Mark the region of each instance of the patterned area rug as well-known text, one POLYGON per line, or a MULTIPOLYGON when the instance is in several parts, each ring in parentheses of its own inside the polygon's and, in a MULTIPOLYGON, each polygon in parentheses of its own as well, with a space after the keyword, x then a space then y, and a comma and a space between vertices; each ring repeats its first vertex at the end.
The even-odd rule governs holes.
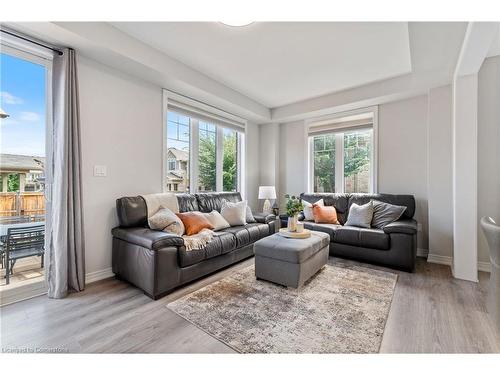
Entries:
POLYGON ((397 278, 397 274, 355 266, 340 265, 336 266, 327 265, 300 289, 292 289, 255 279, 253 265, 168 304, 167 307, 198 327, 237 351, 243 353, 377 353, 379 350, 397 278))

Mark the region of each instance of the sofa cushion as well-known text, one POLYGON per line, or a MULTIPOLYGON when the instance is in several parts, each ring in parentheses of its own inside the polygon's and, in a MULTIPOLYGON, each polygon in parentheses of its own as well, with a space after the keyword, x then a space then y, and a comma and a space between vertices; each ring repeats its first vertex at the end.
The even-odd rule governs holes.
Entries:
POLYGON ((229 228, 222 230, 222 232, 232 233, 235 237, 238 248, 245 246, 262 238, 269 235, 269 225, 260 223, 252 223, 244 226, 237 226, 229 228))
POLYGON ((195 195, 186 193, 182 193, 180 194, 176 194, 177 200, 178 200, 179 210, 181 212, 200 211, 197 199, 195 195))
POLYGON ((342 227, 335 230, 334 242, 355 246, 378 249, 381 250, 388 250, 390 247, 390 237, 383 230, 377 229, 370 229, 354 227, 342 227))
POLYGON ((183 247, 179 248, 178 255, 179 253, 179 262, 181 267, 186 267, 217 256, 230 252, 236 248, 236 238, 230 233, 218 232, 214 232, 214 237, 203 249, 195 249, 188 251, 183 247))
POLYGON ((327 233, 330 237, 330 241, 333 241, 335 232, 337 229, 342 227, 341 225, 333 224, 327 224, 304 221, 304 228, 311 230, 316 231, 327 233))
POLYGON ((310 203, 314 203, 323 198, 324 206, 334 206, 336 210, 338 219, 341 224, 344 224, 347 216, 348 205, 349 201, 349 194, 319 193, 302 193, 300 196, 301 199, 306 201, 310 203))
POLYGON ((122 227, 143 227, 147 226, 147 210, 146 203, 140 195, 135 197, 123 197, 116 200, 116 206, 119 224, 122 227))
POLYGON ((376 200, 378 201, 406 207, 405 211, 401 217, 403 219, 412 219, 415 213, 415 199, 413 195, 404 195, 382 194, 351 194, 349 198, 349 207, 354 203, 361 205, 368 203, 371 200, 376 200))
POLYGON ((234 203, 242 201, 241 196, 239 192, 222 192, 218 193, 199 193, 195 194, 197 200, 198 206, 200 211, 208 213, 214 210, 221 211, 222 203, 225 199, 226 200, 234 203))

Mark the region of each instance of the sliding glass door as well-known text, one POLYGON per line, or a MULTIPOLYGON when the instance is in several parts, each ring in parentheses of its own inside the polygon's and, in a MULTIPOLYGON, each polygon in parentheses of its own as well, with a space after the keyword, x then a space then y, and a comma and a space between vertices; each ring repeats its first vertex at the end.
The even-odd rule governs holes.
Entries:
POLYGON ((0 255, 1 266, 0 291, 2 297, 2 303, 6 303, 5 294, 17 288, 27 291, 30 286, 44 284, 45 265, 44 260, 44 244, 46 208, 46 194, 50 180, 47 167, 50 161, 47 157, 50 150, 49 124, 50 84, 50 73, 51 61, 18 48, 2 45, 0 57, 0 171, 0 255), (29 247, 26 243, 30 238, 29 247))

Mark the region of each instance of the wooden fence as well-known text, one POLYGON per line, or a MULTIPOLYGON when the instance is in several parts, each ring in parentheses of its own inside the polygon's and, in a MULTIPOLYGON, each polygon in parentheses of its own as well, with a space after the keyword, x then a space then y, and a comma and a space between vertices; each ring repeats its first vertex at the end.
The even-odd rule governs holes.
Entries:
POLYGON ((45 200, 43 192, 24 192, 20 193, 16 192, 7 193, 3 192, 0 195, 0 217, 17 216, 37 216, 45 214, 45 200))

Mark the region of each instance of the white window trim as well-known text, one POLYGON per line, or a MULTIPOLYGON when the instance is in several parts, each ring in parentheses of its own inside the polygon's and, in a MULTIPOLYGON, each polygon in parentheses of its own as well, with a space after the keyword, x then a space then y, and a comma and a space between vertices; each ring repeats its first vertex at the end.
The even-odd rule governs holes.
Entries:
MULTIPOLYGON (((313 123, 326 122, 340 118, 371 112, 373 116, 371 129, 373 129, 372 138, 370 181, 370 193, 378 193, 378 106, 371 107, 363 108, 331 114, 324 116, 305 120, 307 139, 308 158, 307 169, 307 177, 308 175, 307 188, 309 193, 314 193, 314 179, 313 136, 309 134, 309 130, 313 123)), ((336 151, 341 150, 338 156, 335 160, 335 185, 336 189, 335 193, 344 193, 344 182, 343 164, 344 160, 343 143, 341 137, 336 137, 336 151)), ((344 133, 342 128, 335 129, 332 125, 332 133, 344 133)), ((349 131, 348 128, 344 130, 349 131)))
MULTIPOLYGON (((236 131, 237 137, 237 184, 236 191, 240 193, 243 200, 245 199, 244 182, 245 178, 244 165, 245 156, 241 154, 245 151, 244 142, 244 133, 232 127, 226 127, 222 124, 218 124, 216 120, 207 122, 216 126, 216 192, 223 192, 223 129, 228 129, 236 131)), ((199 120, 195 117, 190 117, 190 136, 189 159, 189 176, 190 186, 189 193, 194 194, 198 192, 198 176, 199 172, 198 168, 199 144, 199 120)), ((162 132, 163 136, 162 159, 162 191, 166 193, 166 185, 168 160, 166 156, 168 148, 167 141, 168 102, 170 97, 174 97, 177 102, 183 98, 164 89, 163 92, 163 120, 162 124, 163 128, 162 132)), ((246 128, 247 124, 246 120, 242 120, 246 128)), ((193 105, 192 100, 189 105, 193 105)))
MULTIPOLYGON (((45 82, 46 86, 46 142, 45 146, 46 162, 45 175, 46 181, 45 185, 46 217, 50 215, 51 209, 50 209, 52 181, 53 172, 50 167, 52 163, 53 152, 52 99, 52 53, 43 48, 8 35, 3 35, 0 42, 1 52, 22 59, 44 66, 46 70, 45 82)), ((42 280, 25 285, 4 290, 0 292, 0 306, 2 306, 37 296, 46 294, 48 287, 45 276, 42 280)), ((46 235, 51 229, 47 227, 48 219, 45 220, 46 230, 46 235)))

